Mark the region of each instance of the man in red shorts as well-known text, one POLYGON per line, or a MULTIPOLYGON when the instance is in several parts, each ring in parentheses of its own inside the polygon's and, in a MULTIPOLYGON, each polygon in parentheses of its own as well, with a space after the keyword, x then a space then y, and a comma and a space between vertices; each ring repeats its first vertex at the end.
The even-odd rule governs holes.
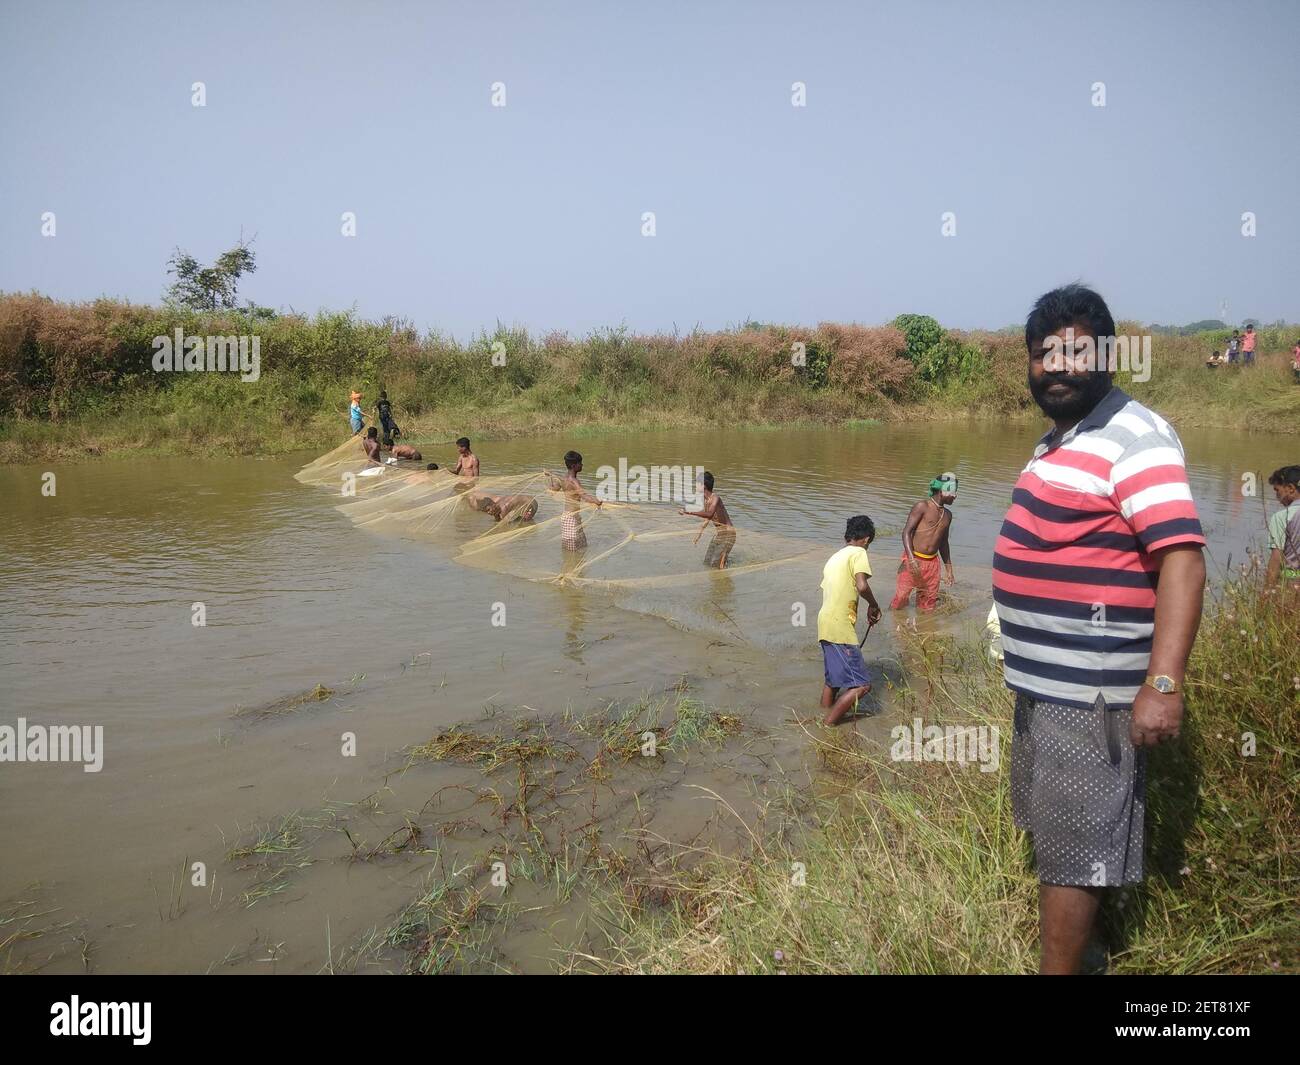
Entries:
POLYGON ((944 565, 949 586, 955 581, 949 550, 949 530, 953 514, 948 508, 955 500, 958 484, 955 473, 945 472, 930 482, 930 496, 915 505, 910 512, 902 533, 903 551, 898 572, 895 596, 891 602, 891 608, 897 610, 906 606, 914 588, 917 595, 917 607, 923 611, 932 611, 936 605, 940 581, 940 558, 944 565))

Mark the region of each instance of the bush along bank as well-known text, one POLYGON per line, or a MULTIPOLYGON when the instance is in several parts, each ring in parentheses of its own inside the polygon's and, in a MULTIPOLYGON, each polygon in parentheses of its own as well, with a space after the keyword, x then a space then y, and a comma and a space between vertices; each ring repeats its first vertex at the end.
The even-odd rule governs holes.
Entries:
MULTIPOLYGON (((12 462, 43 455, 126 450, 264 453, 325 446, 338 441, 350 391, 357 388, 371 403, 381 387, 400 405, 408 432, 437 434, 468 423, 479 435, 556 430, 582 425, 665 427, 726 419, 727 425, 808 422, 830 425, 870 419, 1037 416, 1025 386, 1025 351, 1020 331, 964 332, 946 329, 930 316, 906 314, 883 326, 831 323, 810 327, 749 323, 727 331, 644 335, 608 328, 581 338, 501 327, 462 343, 395 318, 369 322, 350 312, 282 315, 267 310, 204 312, 102 300, 74 305, 27 294, 0 296, 0 457, 12 462)), ((1294 390, 1286 353, 1300 330, 1262 328, 1256 366, 1206 369, 1204 356, 1223 347, 1220 332, 1151 336, 1149 373, 1119 372, 1117 383, 1180 424, 1296 431, 1300 391, 1294 390)), ((1147 335, 1138 323, 1120 323, 1123 334, 1147 335)))

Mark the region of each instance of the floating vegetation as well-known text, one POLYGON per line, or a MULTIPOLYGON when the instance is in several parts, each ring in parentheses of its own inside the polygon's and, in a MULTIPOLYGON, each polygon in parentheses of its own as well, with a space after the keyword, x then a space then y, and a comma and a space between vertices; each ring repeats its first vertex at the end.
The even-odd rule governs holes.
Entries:
POLYGON ((231 849, 226 858, 242 869, 253 869, 258 873, 254 883, 241 894, 240 900, 246 907, 285 890, 293 871, 310 866, 315 860, 306 852, 321 832, 332 825, 334 818, 327 812, 306 815, 296 812, 276 821, 255 826, 249 838, 231 849))
POLYGON ((78 926, 78 921, 61 919, 62 908, 42 902, 43 890, 39 884, 32 884, 19 895, 0 902, 0 974, 36 972, 52 962, 72 953, 74 945, 88 971, 90 946, 83 933, 72 934, 71 930, 78 926))
POLYGON ((336 694, 336 690, 319 683, 313 688, 300 693, 282 698, 261 706, 247 708, 243 707, 237 708, 233 716, 237 718, 249 718, 259 720, 295 712, 307 704, 327 701, 336 694))

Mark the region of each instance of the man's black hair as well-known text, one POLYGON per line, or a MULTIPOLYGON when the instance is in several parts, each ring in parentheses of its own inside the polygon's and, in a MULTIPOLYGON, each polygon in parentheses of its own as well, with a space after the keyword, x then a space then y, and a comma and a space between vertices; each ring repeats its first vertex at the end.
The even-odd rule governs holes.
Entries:
POLYGON ((386 391, 380 390, 379 397, 382 401, 387 399, 386 391))
POLYGON ((1095 341, 1115 336, 1114 320, 1103 298, 1093 290, 1077 282, 1051 290, 1038 298, 1027 319, 1025 329, 1026 346, 1032 356, 1047 337, 1066 327, 1083 325, 1095 341))
POLYGON ((436 463, 429 463, 426 467, 427 470, 438 470, 440 466, 436 463))
POLYGON ((712 492, 714 488, 714 478, 711 472, 707 471, 704 471, 701 477, 702 482, 705 489, 712 492))
POLYGON ((367 437, 373 439, 378 437, 378 431, 376 427, 372 426, 367 429, 367 437))
POLYGON ((874 540, 875 536, 875 526, 871 519, 863 514, 851 517, 847 520, 844 538, 846 542, 866 538, 874 540))
POLYGON ((456 441, 457 447, 461 447, 470 448, 470 442, 469 438, 465 437, 461 437, 456 441))
POLYGON ((1300 465, 1291 465, 1280 468, 1272 473, 1268 479, 1269 485, 1289 485, 1300 489, 1300 465))
POLYGON ((572 449, 564 454, 564 463, 567 469, 572 469, 583 462, 581 454, 572 449))

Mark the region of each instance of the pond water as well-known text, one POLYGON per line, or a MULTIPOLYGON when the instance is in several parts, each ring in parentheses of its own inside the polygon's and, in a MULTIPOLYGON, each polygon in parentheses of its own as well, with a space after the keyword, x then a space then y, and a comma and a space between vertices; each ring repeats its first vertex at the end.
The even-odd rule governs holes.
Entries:
MULTIPOLYGON (((735 710, 765 734, 763 745, 720 759, 697 758, 684 777, 744 807, 777 772, 808 772, 807 736, 790 722, 815 713, 822 669, 815 636, 817 580, 806 589, 809 625, 778 642, 745 638, 745 616, 724 625, 679 624, 587 588, 533 582, 457 563, 435 545, 357 528, 335 510, 337 495, 292 479, 309 456, 266 459, 117 459, 58 467, 56 496, 41 495, 43 467, 0 468, 0 622, 3 723, 103 725, 104 762, 97 774, 69 764, 0 763, 0 899, 16 913, 49 909, 58 928, 0 955, 0 968, 56 971, 321 971, 344 944, 388 923, 419 889, 428 861, 349 863, 347 844, 320 846, 284 889, 251 905, 240 897, 253 875, 227 858, 235 842, 291 813, 367 802, 371 841, 416 808, 438 782, 469 780, 463 767, 437 767, 412 788, 391 778, 404 750, 454 723, 558 715, 687 690, 701 702, 735 710), (298 713, 257 713, 319 684, 337 694, 298 713), (491 625, 493 603, 508 604, 509 625, 491 625), (207 887, 191 886, 196 861, 206 865, 207 887), (344 732, 355 735, 355 756, 340 754, 344 732), (192 625, 194 603, 204 604, 206 625, 192 625)), ((919 424, 856 429, 728 430, 593 434, 486 442, 476 448, 489 475, 556 468, 569 446, 584 452, 588 484, 602 463, 690 464, 708 467, 743 538, 745 530, 801 540, 827 555, 841 546, 845 517, 866 512, 878 526, 873 587, 883 602, 892 594, 902 521, 935 474, 952 469, 962 480, 951 541, 958 580, 948 609, 921 624, 975 631, 988 607, 991 551, 1013 484, 1042 429, 1036 424, 919 424)), ((1262 544, 1270 470, 1300 460, 1295 438, 1217 431, 1183 432, 1192 488, 1208 538, 1212 580, 1262 544), (1243 497, 1242 475, 1254 472, 1261 491, 1243 497)), ((661 837, 687 839, 710 817, 711 805, 677 791, 643 813, 661 837)), ((524 923, 503 968, 546 968, 555 932, 524 923)), ((868 665, 888 672, 896 658, 889 614, 866 644, 868 665)), ((877 716, 849 726, 880 737, 891 723, 887 691, 877 716)), ((702 573, 701 597, 722 604, 727 575, 702 573)), ((455 461, 450 445, 423 445, 426 460, 455 461)))

